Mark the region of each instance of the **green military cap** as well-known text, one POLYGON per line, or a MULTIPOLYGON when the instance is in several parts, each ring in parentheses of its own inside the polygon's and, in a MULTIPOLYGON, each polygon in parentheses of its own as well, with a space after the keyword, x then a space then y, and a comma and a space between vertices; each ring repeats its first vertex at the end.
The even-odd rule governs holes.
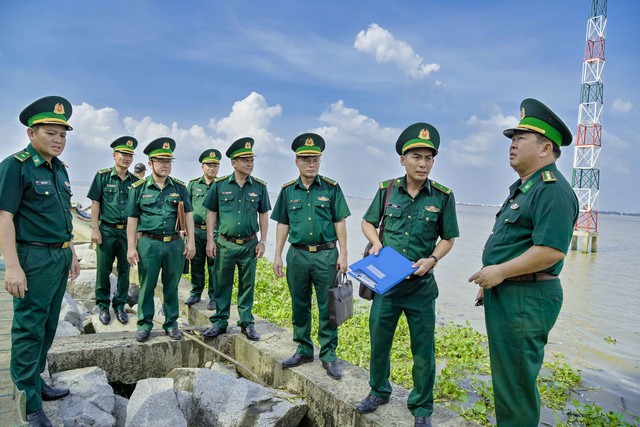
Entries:
POLYGON ((435 127, 427 123, 419 122, 411 125, 404 130, 400 135, 396 143, 396 150, 398 154, 403 155, 409 150, 417 148, 428 148, 432 150, 435 156, 438 152, 438 148, 440 143, 440 138, 439 133, 435 127))
POLYGON ((325 148, 325 141, 321 136, 314 133, 305 133, 296 137, 292 142, 291 149, 295 152, 296 156, 320 156, 325 148))
POLYGON ((173 139, 166 137, 162 137, 154 140, 147 145, 143 152, 151 159, 154 158, 173 158, 173 152, 175 149, 176 143, 173 139))
POLYGON ((22 111, 19 116, 20 122, 26 126, 30 127, 39 124, 56 124, 66 126, 68 131, 73 130, 67 121, 72 116, 72 106, 66 99, 58 96, 48 96, 39 99, 33 102, 22 111))
POLYGON ((199 162, 202 163, 219 163, 221 158, 221 154, 218 150, 214 149, 208 149, 201 154, 199 158, 199 162))
POLYGON ((522 101, 520 107, 520 123, 514 128, 507 129, 503 131, 504 135, 509 138, 513 137, 515 131, 533 132, 541 134, 549 139, 559 146, 567 146, 571 144, 572 140, 572 133, 562 120, 550 109, 541 102, 535 99, 529 98, 522 101))
POLYGON ((254 139, 249 137, 244 137, 237 140, 228 148, 226 152, 226 156, 231 159, 234 159, 238 157, 251 157, 255 156, 252 148, 254 144, 254 139))
POLYGON ((121 152, 129 154, 133 154, 135 149, 138 145, 138 141, 134 138, 130 136, 123 136, 118 138, 109 145, 112 147, 114 152, 121 152))

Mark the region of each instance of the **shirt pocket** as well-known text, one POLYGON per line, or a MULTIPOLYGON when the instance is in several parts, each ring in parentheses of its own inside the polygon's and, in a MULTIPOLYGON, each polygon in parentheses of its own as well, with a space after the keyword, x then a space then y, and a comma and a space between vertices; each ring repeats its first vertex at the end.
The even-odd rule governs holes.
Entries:
POLYGON ((332 221, 332 217, 331 200, 315 200, 314 205, 316 216, 320 219, 330 221, 332 221))
POLYGON ((103 195, 104 201, 108 202, 112 202, 116 196, 119 190, 115 187, 105 187, 103 190, 103 195))
POLYGON ((145 213, 148 214, 156 214, 158 213, 157 204, 157 196, 147 197, 143 197, 147 195, 143 195, 140 201, 140 210, 145 213))
POLYGON ((399 205, 394 205, 390 204, 385 207, 384 214, 384 226, 387 231, 392 231, 397 232, 401 231, 405 224, 402 215, 403 215, 402 210, 399 205))
POLYGON ((37 201, 36 205, 39 212, 44 212, 55 207, 57 204, 57 193, 55 187, 51 184, 44 185, 40 184, 41 185, 36 184, 33 188, 37 201))
POLYGON ((437 235, 439 218, 441 214, 440 212, 435 212, 431 211, 423 210, 418 216, 421 226, 421 231, 429 237, 436 237, 437 235))
POLYGON ((246 212, 250 214, 257 212, 260 201, 260 197, 259 195, 254 193, 255 194, 249 194, 245 195, 244 199, 245 207, 244 207, 246 212))
POLYGON ((302 204, 301 200, 296 202, 291 202, 288 204, 287 211, 289 218, 290 223, 297 223, 301 221, 303 214, 302 204))
POLYGON ((502 243, 514 243, 519 235, 519 230, 521 230, 521 226, 519 225, 520 215, 521 215, 519 211, 510 211, 499 220, 502 222, 501 227, 499 238, 502 243))
POLYGON ((229 194, 225 195, 221 195, 219 199, 219 206, 220 212, 230 212, 234 211, 235 204, 236 202, 233 194, 229 194))

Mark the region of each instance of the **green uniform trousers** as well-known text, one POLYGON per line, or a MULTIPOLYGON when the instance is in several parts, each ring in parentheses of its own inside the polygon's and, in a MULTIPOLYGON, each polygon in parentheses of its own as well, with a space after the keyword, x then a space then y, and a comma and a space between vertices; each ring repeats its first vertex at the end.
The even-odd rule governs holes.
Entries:
POLYGON ((286 276, 292 300, 293 341, 298 343, 297 353, 307 356, 314 356, 314 348, 311 339, 312 316, 311 312, 312 296, 312 289, 315 289, 319 315, 318 339, 320 343, 320 360, 324 362, 336 361, 336 350, 338 343, 338 331, 329 324, 329 289, 334 283, 337 272, 336 268, 338 253, 336 248, 317 252, 311 252, 298 249, 292 246, 288 251, 286 259, 287 263, 286 276))
POLYGON ((372 395, 387 399, 393 391, 389 380, 390 372, 390 354, 394 335, 400 315, 404 312, 408 323, 413 361, 412 375, 414 386, 408 398, 407 406, 414 416, 431 416, 433 412, 433 388, 435 380, 435 301, 438 295, 438 289, 434 276, 430 275, 419 278, 406 279, 383 295, 375 294, 370 314, 371 356, 370 369, 370 385, 372 395))
POLYGON ((215 265, 214 267, 215 258, 211 258, 207 257, 206 252, 207 234, 206 230, 195 228, 195 239, 196 251, 195 255, 192 259, 190 264, 191 270, 191 278, 192 288, 190 296, 200 298, 204 289, 205 281, 205 263, 206 263, 208 275, 208 295, 210 300, 214 300, 215 265))
POLYGON ((128 297, 130 267, 127 258, 127 242, 126 229, 119 230, 108 226, 100 225, 99 228, 102 238, 102 244, 96 246, 97 267, 95 295, 96 303, 101 310, 109 308, 110 302, 110 282, 109 277, 113 267, 114 260, 117 260, 117 288, 113 298, 112 303, 114 310, 123 310, 128 297))
POLYGON ((42 409, 41 387, 43 383, 40 374, 45 370, 47 354, 55 337, 62 300, 65 292, 72 259, 72 252, 70 248, 60 249, 51 249, 44 247, 21 244, 17 244, 17 251, 20 264, 26 276, 28 290, 23 298, 13 298, 14 313, 12 329, 11 377, 17 388, 25 393, 27 414, 42 409))
POLYGON ((137 247, 139 258, 138 268, 139 272, 140 288, 138 303, 138 313, 137 330, 151 331, 153 327, 154 303, 154 292, 162 269, 161 279, 163 286, 163 309, 165 316, 165 321, 162 327, 165 331, 177 327, 177 319, 179 314, 178 297, 178 286, 184 265, 184 244, 182 240, 178 239, 171 242, 164 242, 151 239, 143 236, 140 240, 137 247))
POLYGON ((211 324, 226 329, 228 325, 235 268, 238 267, 238 300, 237 307, 239 315, 238 326, 245 327, 254 325, 254 318, 252 314, 252 308, 254 300, 254 292, 257 261, 255 257, 255 248, 258 241, 255 239, 242 245, 238 245, 220 237, 217 242, 217 249, 215 266, 216 276, 216 283, 214 297, 216 305, 216 313, 210 317, 211 324))
POLYGON ((549 334, 559 314, 563 299, 563 295, 560 280, 532 282, 519 282, 505 281, 500 285, 484 291, 485 319, 489 344, 491 370, 497 422, 501 427, 506 426, 533 427, 538 426, 540 414, 540 401, 536 382, 544 357, 544 349, 549 334))

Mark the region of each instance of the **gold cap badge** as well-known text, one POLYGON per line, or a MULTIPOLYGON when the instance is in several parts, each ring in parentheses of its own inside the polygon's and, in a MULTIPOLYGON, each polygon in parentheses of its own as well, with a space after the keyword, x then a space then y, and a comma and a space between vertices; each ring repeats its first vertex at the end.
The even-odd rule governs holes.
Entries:
POLYGON ((423 139, 428 140, 430 139, 430 135, 428 130, 426 129, 422 129, 419 134, 419 139, 423 139))
POLYGON ((169 150, 170 148, 170 144, 169 142, 165 142, 162 147, 164 149, 165 149, 169 150))
POLYGON ((130 147, 133 146, 133 141, 129 140, 126 142, 126 145, 130 147))
POLYGON ((246 142, 245 145, 245 149, 250 149, 251 147, 251 146, 250 142, 246 142))
POLYGON ((64 107, 61 103, 57 103, 54 108, 53 112, 56 114, 63 115, 65 114, 64 107))
POLYGON ((212 153, 211 151, 209 157, 214 157, 215 159, 215 152, 212 151, 212 153))
POLYGON ((523 107, 522 106, 520 113, 520 118, 521 120, 525 118, 526 116, 525 108, 523 107))
POLYGON ((314 142, 312 138, 307 138, 305 141, 305 146, 311 147, 309 146, 314 146, 314 142))

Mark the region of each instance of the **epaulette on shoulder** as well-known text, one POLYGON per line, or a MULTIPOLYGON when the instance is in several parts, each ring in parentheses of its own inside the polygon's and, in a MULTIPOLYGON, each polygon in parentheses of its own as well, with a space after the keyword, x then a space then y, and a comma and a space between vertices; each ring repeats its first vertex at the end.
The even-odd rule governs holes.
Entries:
POLYGON ((193 182, 197 181, 202 177, 197 177, 192 179, 188 182, 193 182))
POLYGON ((110 172, 111 172, 112 169, 110 168, 105 168, 98 171, 99 174, 104 174, 110 172))
POLYGON ((441 184, 435 181, 431 180, 430 182, 432 187, 446 194, 450 194, 452 191, 452 190, 441 184))
POLYGON ((384 189, 388 188, 393 180, 394 179, 388 179, 388 180, 380 182, 380 189, 384 189))
POLYGON ((25 151, 22 151, 18 152, 13 155, 18 161, 23 162, 30 158, 31 156, 31 154, 29 152, 25 151))
POLYGON ((321 176, 321 179, 326 182, 334 186, 338 184, 337 181, 334 180, 330 178, 323 176, 321 176))
POLYGON ((146 179, 144 178, 141 179, 132 184, 132 188, 136 188, 142 185, 146 182, 146 179))
POLYGON ((174 182, 182 186, 186 187, 186 183, 176 178, 172 178, 173 182, 174 182))
POLYGON ((283 186, 280 187, 284 188, 292 185, 296 183, 297 180, 295 179, 293 180, 292 180, 281 185, 283 186))
POLYGON ((545 183, 556 182, 557 180, 556 176, 550 171, 543 171, 542 174, 542 179, 545 183))
POLYGON ((254 180, 261 184, 265 186, 267 185, 267 182, 256 177, 253 177, 254 180))
POLYGON ((218 177, 213 181, 215 182, 219 182, 224 180, 228 178, 229 176, 230 175, 226 175, 224 176, 218 177))

